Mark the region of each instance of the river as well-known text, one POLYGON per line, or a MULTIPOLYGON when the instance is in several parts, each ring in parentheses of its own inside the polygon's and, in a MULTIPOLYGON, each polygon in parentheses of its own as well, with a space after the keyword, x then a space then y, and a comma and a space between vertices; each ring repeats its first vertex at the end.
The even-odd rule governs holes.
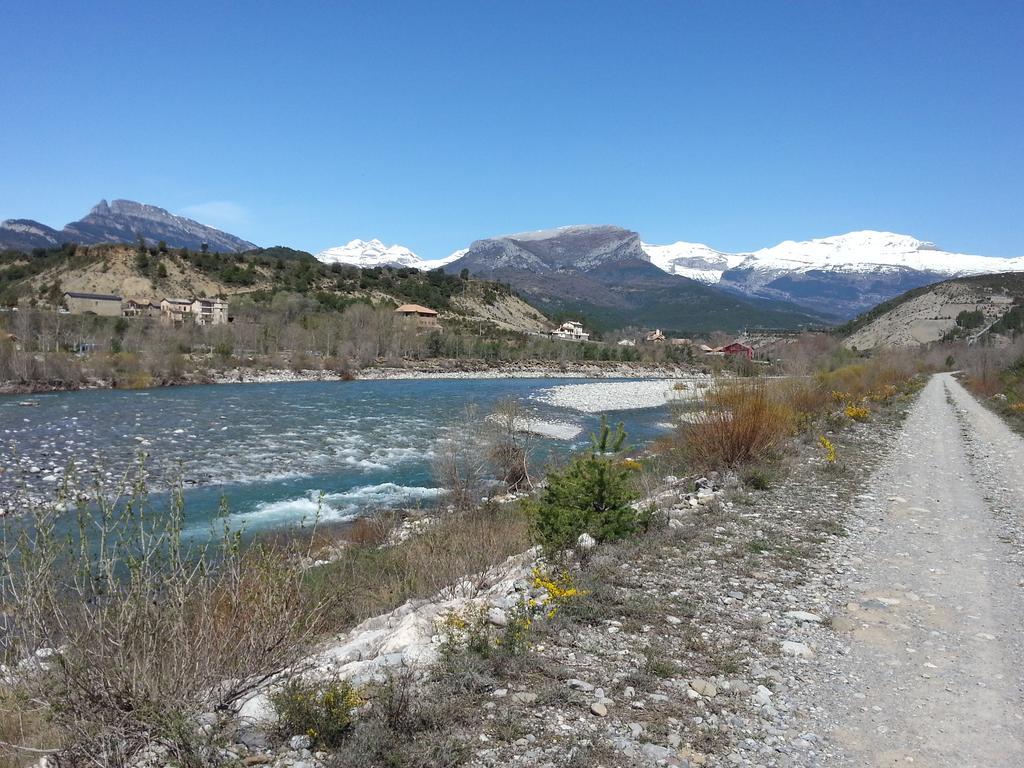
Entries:
MULTIPOLYGON (((466 407, 473 403, 482 415, 506 397, 522 401, 534 419, 579 427, 580 433, 571 439, 536 438, 535 461, 542 463, 584 448, 600 416, 538 401, 538 394, 563 385, 579 385, 582 380, 536 379, 367 381, 213 385, 133 391, 101 390, 0 397, 0 508, 17 514, 16 496, 50 497, 69 467, 86 480, 110 483, 138 463, 143 453, 154 488, 165 488, 177 477, 184 483, 188 527, 207 530, 224 502, 234 525, 242 524, 250 531, 275 530, 310 521, 318 512, 323 521, 344 521, 376 509, 433 504, 439 493, 431 472, 439 435, 465 420, 466 407)), ((666 430, 667 407, 615 411, 612 421, 624 420, 632 445, 640 445, 666 430)))

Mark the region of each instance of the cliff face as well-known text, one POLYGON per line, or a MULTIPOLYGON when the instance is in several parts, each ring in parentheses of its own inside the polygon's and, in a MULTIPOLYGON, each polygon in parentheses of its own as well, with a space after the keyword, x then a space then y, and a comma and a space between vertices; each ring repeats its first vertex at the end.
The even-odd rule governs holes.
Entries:
POLYGON ((491 238, 473 242, 464 256, 450 265, 452 270, 467 268, 472 272, 526 271, 539 273, 554 272, 586 272, 603 265, 632 260, 644 262, 646 258, 637 233, 615 226, 572 226, 491 238))

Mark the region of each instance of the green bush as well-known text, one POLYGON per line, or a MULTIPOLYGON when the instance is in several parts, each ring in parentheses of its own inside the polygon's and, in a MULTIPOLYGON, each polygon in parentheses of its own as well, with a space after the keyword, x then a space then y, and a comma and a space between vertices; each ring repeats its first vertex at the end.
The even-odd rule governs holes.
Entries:
POLYGON ((550 554, 574 546, 580 534, 588 533, 599 543, 623 538, 636 530, 640 522, 639 515, 632 505, 639 497, 632 475, 634 470, 631 462, 624 462, 619 455, 626 436, 621 423, 613 433, 602 418, 600 434, 592 437, 592 449, 585 454, 577 457, 563 470, 549 473, 547 485, 532 511, 535 531, 539 541, 550 554))
POLYGON ((744 484, 751 489, 764 491, 771 487, 773 479, 771 472, 765 468, 760 466, 754 466, 746 469, 742 476, 744 484))
POLYGON ((972 310, 974 311, 963 310, 957 316, 955 321, 958 326, 965 329, 971 329, 981 327, 984 323, 984 313, 980 310, 972 310))
POLYGON ((278 716, 275 730, 278 737, 285 739, 298 735, 308 735, 315 746, 333 748, 341 745, 353 726, 352 710, 362 703, 358 691, 345 680, 307 681, 293 678, 279 691, 272 695, 271 700, 278 716))

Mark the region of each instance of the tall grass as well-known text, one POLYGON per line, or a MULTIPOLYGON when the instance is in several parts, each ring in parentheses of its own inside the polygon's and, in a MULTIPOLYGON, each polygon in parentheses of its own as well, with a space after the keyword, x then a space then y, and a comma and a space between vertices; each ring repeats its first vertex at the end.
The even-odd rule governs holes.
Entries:
POLYGON ((225 713, 270 679, 300 672, 316 643, 371 616, 387 612, 409 599, 475 591, 486 585, 488 568, 531 547, 528 515, 518 504, 493 504, 441 515, 405 541, 386 545, 388 524, 369 524, 331 552, 332 562, 310 568, 317 548, 327 547, 317 532, 243 544, 238 533, 225 530, 210 543, 192 545, 183 534, 185 511, 181 493, 174 493, 168 508, 152 508, 142 473, 112 494, 63 490, 56 503, 30 508, 28 520, 7 521, 0 575, 0 650, 10 674, 0 692, 0 766, 39 760, 40 750, 57 750, 63 765, 129 766, 145 750, 157 748, 170 764, 190 768, 207 765, 206 758, 224 736, 219 723, 199 728, 199 715, 225 713))
POLYGON ((373 544, 353 544, 340 550, 333 561, 306 573, 305 588, 310 594, 338 598, 330 619, 330 630, 343 630, 364 619, 392 610, 407 600, 460 591, 471 592, 484 586, 486 571, 494 565, 529 548, 532 544, 529 518, 518 504, 489 504, 458 512, 443 514, 420 532, 400 543, 384 547, 373 544))
POLYGON ((255 545, 243 550, 230 532, 210 545, 190 545, 182 534, 184 510, 180 494, 174 494, 169 509, 152 510, 141 480, 113 498, 97 493, 88 500, 76 493, 60 497, 57 505, 32 508, 30 523, 8 530, 0 577, 4 624, 0 633, 0 648, 11 675, 11 696, 42 716, 64 761, 71 765, 127 766, 144 750, 156 746, 177 766, 201 766, 216 733, 198 728, 195 717, 204 712, 224 712, 266 681, 301 660, 324 625, 332 601, 306 592, 295 552, 255 545))

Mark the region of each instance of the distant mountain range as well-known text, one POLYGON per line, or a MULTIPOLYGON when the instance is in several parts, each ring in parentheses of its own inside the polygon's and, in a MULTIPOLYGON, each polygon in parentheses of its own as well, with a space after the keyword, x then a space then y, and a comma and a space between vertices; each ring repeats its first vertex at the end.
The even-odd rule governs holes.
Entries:
MULTIPOLYGON (((802 241, 786 241, 775 246, 745 253, 728 253, 703 244, 679 241, 665 246, 643 242, 630 255, 649 262, 661 271, 748 298, 785 302, 810 310, 811 316, 847 319, 906 291, 955 277, 1024 270, 1024 257, 1011 259, 946 252, 931 243, 905 235, 874 231, 858 231, 832 237, 802 241)), ((402 245, 385 247, 379 240, 357 241, 318 253, 320 260, 364 266, 384 265, 455 269, 466 267, 488 275, 505 274, 504 280, 520 286, 536 281, 533 276, 545 272, 539 261, 514 247, 490 248, 486 255, 476 246, 497 241, 535 242, 549 237, 552 231, 596 230, 602 227, 568 227, 557 230, 521 234, 483 240, 442 259, 427 262, 402 245), (464 263, 460 260, 475 249, 472 259, 464 263)), ((562 298, 587 300, 595 285, 577 280, 562 286, 562 298)), ((588 271, 583 263, 573 266, 576 273, 588 271)))
POLYGON ((459 258, 466 251, 459 251, 445 258, 434 260, 424 260, 409 249, 400 245, 387 246, 378 239, 366 240, 355 239, 342 246, 338 246, 326 249, 316 254, 316 258, 325 263, 338 263, 367 268, 386 266, 415 268, 424 271, 441 267, 459 258))
MULTIPOLYGON (((319 261, 366 267, 388 266, 457 271, 464 270, 510 283, 550 312, 584 312, 600 325, 639 325, 694 330, 750 324, 787 326, 849 319, 904 292, 955 277, 1024 270, 1024 258, 1006 259, 947 252, 928 242, 896 233, 865 231, 806 241, 788 241, 752 252, 728 253, 703 244, 682 241, 666 245, 644 243, 632 231, 612 226, 573 226, 480 240, 441 259, 425 260, 406 247, 359 239, 317 253, 319 261)), ((28 218, 0 222, 0 249, 54 248, 65 243, 134 243, 141 236, 151 245, 163 240, 170 247, 236 252, 258 247, 247 240, 153 206, 125 200, 101 201, 84 217, 57 230, 28 218)))
POLYGON ((792 327, 820 324, 834 318, 778 300, 751 299, 667 272, 651 263, 637 233, 615 226, 574 226, 517 234, 475 241, 461 257, 446 265, 446 271, 456 272, 466 268, 473 275, 509 283, 547 315, 571 314, 584 317, 589 324, 602 330, 633 325, 664 328, 675 331, 734 330, 744 326, 792 327))
POLYGON ((748 253, 724 253, 702 244, 680 242, 663 246, 643 244, 651 261, 665 271, 750 296, 788 300, 816 310, 830 312, 848 318, 906 291, 953 277, 1024 270, 1024 258, 1007 259, 946 252, 935 245, 906 235, 874 231, 859 231, 833 237, 803 241, 786 241, 775 246, 748 253))
POLYGON ((84 217, 57 230, 31 219, 14 219, 0 222, 0 249, 30 250, 36 248, 52 248, 70 242, 88 245, 100 243, 135 243, 141 235, 150 245, 163 241, 170 247, 200 249, 205 245, 211 251, 233 252, 254 249, 256 244, 185 217, 175 215, 162 208, 126 200, 115 200, 109 204, 103 199, 84 217))

